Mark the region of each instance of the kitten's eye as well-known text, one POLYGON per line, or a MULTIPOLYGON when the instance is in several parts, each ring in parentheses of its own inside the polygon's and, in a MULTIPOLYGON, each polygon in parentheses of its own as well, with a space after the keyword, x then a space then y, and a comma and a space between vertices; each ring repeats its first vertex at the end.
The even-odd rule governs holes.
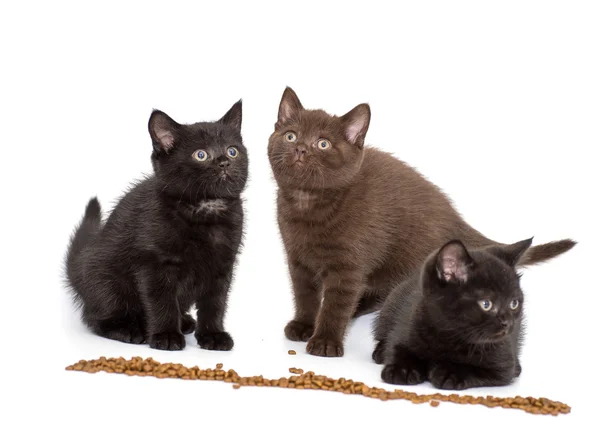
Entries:
POLYGON ((482 300, 478 302, 480 306, 483 310, 487 312, 487 311, 491 310, 491 309, 493 305, 491 301, 489 300, 482 300))
POLYGON ((196 160, 201 161, 205 161, 208 157, 208 155, 206 151, 203 150, 199 150, 194 152, 193 156, 196 160))
POLYGON ((227 153, 230 158, 237 158, 238 154, 239 154, 238 150, 234 147, 230 147, 227 149, 227 153))
POLYGON ((328 140, 324 139, 320 139, 317 143, 317 147, 322 150, 325 150, 331 148, 331 144, 328 140))
POLYGON ((513 310, 517 309, 517 308, 519 305, 519 301, 516 299, 514 299, 510 304, 510 308, 513 310))
POLYGON ((286 141, 292 143, 296 142, 297 138, 296 134, 293 132, 287 132, 285 135, 285 137, 286 141))

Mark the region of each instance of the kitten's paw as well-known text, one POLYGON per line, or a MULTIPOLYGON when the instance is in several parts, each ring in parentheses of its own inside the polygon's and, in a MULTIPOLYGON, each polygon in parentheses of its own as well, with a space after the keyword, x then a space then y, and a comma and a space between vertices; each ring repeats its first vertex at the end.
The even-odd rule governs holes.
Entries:
POLYGON ((404 385, 414 385, 423 383, 426 377, 424 368, 417 363, 415 363, 406 361, 401 364, 389 364, 384 367, 381 374, 381 377, 383 381, 389 384, 404 385))
POLYGON ((101 324, 95 329, 99 335, 109 339, 120 341, 125 343, 138 344, 146 343, 146 337, 143 329, 136 324, 120 327, 116 326, 110 322, 106 322, 109 324, 101 324))
POLYGON ((234 345, 233 339, 231 337, 227 332, 200 332, 196 331, 195 336, 200 347, 207 350, 228 351, 232 349, 234 345))
POLYGON ((375 362, 377 364, 383 364, 384 360, 384 353, 385 345, 384 341, 379 341, 376 346, 372 354, 372 358, 375 362))
POLYGON ((195 330, 196 322, 189 314, 185 314, 182 316, 181 323, 181 328, 182 332, 184 335, 192 333, 195 330))
POLYGON ((306 348, 307 352, 312 355, 316 356, 327 357, 342 357, 344 353, 343 343, 335 340, 319 338, 311 338, 308 342, 306 348))
POLYGON ((469 388, 467 381, 467 375, 459 369, 448 368, 441 366, 435 366, 429 374, 429 382, 436 388, 446 390, 463 390, 469 388))
POLYGON ((289 340, 294 341, 298 341, 307 342, 312 336, 314 332, 314 326, 307 324, 295 320, 291 320, 286 326, 284 330, 285 335, 289 340))
POLYGON ((167 350, 172 351, 181 350, 185 348, 186 344, 184 335, 180 333, 176 332, 162 332, 151 335, 149 339, 149 344, 151 348, 162 350, 167 350))

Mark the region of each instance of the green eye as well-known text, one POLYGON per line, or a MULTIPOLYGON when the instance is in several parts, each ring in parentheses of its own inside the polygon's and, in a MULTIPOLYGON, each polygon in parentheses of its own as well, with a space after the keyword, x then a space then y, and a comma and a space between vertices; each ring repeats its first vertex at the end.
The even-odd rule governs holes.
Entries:
POLYGON ((481 308, 486 312, 491 310, 493 305, 493 303, 489 300, 482 300, 478 302, 481 308))
POLYGON ((208 156, 208 154, 203 150, 198 150, 194 152, 193 157, 198 161, 203 161, 207 160, 208 156))
POLYGON ((297 138, 297 137, 295 133, 290 131, 291 132, 286 132, 285 137, 286 141, 292 143, 296 142, 297 138))
POLYGON ((319 139, 319 141, 317 143, 317 147, 322 150, 326 150, 330 148, 331 148, 331 144, 328 140, 324 139, 319 139))
POLYGON ((237 158, 238 154, 239 154, 238 150, 234 147, 230 147, 227 149, 227 153, 230 158, 237 158))
POLYGON ((510 308, 513 310, 517 309, 517 308, 519 305, 519 301, 516 299, 512 300, 512 301, 510 305, 510 308))

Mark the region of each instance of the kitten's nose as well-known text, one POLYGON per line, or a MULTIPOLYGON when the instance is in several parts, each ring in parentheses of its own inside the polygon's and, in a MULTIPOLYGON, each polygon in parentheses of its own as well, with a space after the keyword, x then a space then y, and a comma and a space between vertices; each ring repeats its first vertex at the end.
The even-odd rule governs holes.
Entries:
POLYGON ((227 160, 224 160, 219 162, 219 167, 224 168, 228 167, 230 164, 231 163, 227 160))
POLYGON ((303 161, 307 150, 306 146, 302 144, 300 144, 296 146, 296 156, 299 161, 303 161))
POLYGON ((507 319, 500 319, 500 325, 503 329, 507 329, 509 325, 509 323, 507 319))

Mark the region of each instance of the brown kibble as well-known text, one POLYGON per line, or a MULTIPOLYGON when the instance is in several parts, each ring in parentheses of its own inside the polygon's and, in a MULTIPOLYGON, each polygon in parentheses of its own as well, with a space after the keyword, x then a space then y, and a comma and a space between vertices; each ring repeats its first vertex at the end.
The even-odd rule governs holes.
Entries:
MULTIPOLYGON (((215 370, 210 369, 202 370, 196 366, 189 368, 180 364, 160 363, 150 358, 133 357, 132 359, 99 357, 99 359, 87 361, 83 360, 64 368, 68 371, 80 371, 90 373, 103 372, 124 374, 128 376, 152 376, 158 378, 178 378, 186 380, 209 380, 233 383, 233 388, 238 389, 242 386, 273 387, 333 391, 348 394, 356 394, 384 401, 401 399, 410 401, 415 404, 429 403, 433 407, 439 406, 440 401, 457 403, 463 405, 481 405, 490 408, 498 407, 521 410, 530 414, 556 416, 570 413, 571 407, 563 403, 544 398, 523 397, 519 396, 504 398, 490 396, 482 397, 454 394, 446 395, 438 393, 427 395, 422 395, 397 389, 393 391, 375 387, 371 388, 363 383, 343 378, 335 379, 315 374, 312 370, 306 373, 300 368, 289 368, 290 373, 295 374, 287 378, 283 377, 277 380, 264 378, 264 376, 240 377, 235 370, 223 371, 223 363, 218 363, 215 370)), ((296 353, 290 349, 289 354, 296 353)))
POLYGON ((288 353, 290 355, 296 355, 296 351, 294 350, 289 350, 288 353))

